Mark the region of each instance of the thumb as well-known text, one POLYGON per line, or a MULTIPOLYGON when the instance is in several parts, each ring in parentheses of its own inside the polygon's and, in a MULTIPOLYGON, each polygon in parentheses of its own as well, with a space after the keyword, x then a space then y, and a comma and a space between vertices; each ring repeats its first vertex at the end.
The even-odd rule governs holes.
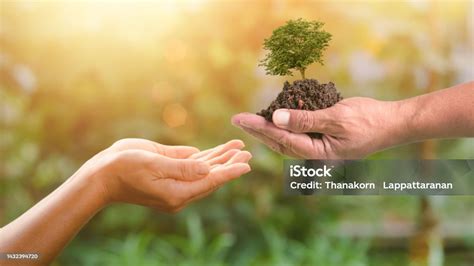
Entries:
POLYGON ((210 170, 210 165, 207 163, 202 161, 191 159, 178 159, 170 158, 163 156, 158 157, 159 162, 155 164, 154 172, 163 178, 172 178, 185 181, 192 181, 200 179, 205 177, 209 174, 210 170))
POLYGON ((315 132, 326 134, 331 133, 328 126, 332 119, 329 113, 329 108, 327 109, 312 111, 301 110, 285 109, 279 109, 274 112, 272 118, 275 125, 280 128, 286 129, 290 131, 298 133, 315 132))

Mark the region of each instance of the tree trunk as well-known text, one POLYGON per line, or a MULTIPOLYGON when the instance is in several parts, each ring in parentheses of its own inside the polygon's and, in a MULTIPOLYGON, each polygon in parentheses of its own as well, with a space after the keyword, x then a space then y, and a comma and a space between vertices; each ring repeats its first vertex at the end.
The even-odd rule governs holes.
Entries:
POLYGON ((305 68, 300 68, 299 70, 301 74, 303 81, 305 78, 305 68))
MULTIPOLYGON (((422 196, 420 199, 420 207, 418 221, 418 227, 414 236, 411 240, 410 255, 410 265, 415 266, 439 266, 443 265, 444 256, 443 241, 439 228, 440 222, 438 215, 433 207, 433 197, 429 196, 422 196)), ((429 140, 420 144, 420 155, 421 159, 436 159, 436 142, 429 140)), ((439 74, 434 68, 428 68, 429 81, 425 89, 425 93, 429 93, 440 87, 440 79, 439 74)), ((429 16, 428 23, 431 29, 436 29, 437 15, 437 10, 440 7, 432 3, 429 10, 429 16)), ((431 37, 431 43, 437 53, 441 53, 442 49, 439 42, 440 38, 439 33, 433 30, 429 34, 431 37)), ((433 169, 422 169, 423 172, 429 172, 433 169)))

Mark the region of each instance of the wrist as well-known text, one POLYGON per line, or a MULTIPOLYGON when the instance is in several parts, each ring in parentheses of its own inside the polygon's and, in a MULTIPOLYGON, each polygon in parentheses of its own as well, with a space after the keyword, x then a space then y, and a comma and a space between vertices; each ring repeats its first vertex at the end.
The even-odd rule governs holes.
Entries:
POLYGON ((392 115, 393 119, 393 129, 395 133, 393 145, 397 145, 409 143, 416 141, 416 138, 417 112, 413 102, 410 101, 413 99, 408 99, 392 102, 394 106, 392 115))
POLYGON ((386 132, 382 136, 382 138, 380 150, 388 148, 406 143, 411 142, 412 134, 411 136, 413 130, 411 121, 412 119, 413 111, 411 110, 411 106, 407 106, 404 101, 391 101, 387 102, 384 102, 384 106, 380 112, 383 117, 380 121, 381 121, 380 128, 382 132, 386 132))
POLYGON ((109 186, 108 181, 108 173, 107 169, 110 164, 110 160, 107 159, 105 154, 98 154, 85 163, 74 175, 72 179, 76 182, 77 186, 86 187, 90 196, 94 200, 93 204, 100 210, 112 202, 111 198, 109 186))

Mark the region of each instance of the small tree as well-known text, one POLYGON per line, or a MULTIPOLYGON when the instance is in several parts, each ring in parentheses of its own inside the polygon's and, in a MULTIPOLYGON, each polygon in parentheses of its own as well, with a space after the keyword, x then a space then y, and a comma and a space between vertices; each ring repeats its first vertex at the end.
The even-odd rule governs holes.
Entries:
POLYGON ((305 21, 300 18, 296 20, 289 20, 285 25, 274 30, 270 38, 264 40, 264 49, 268 50, 269 52, 259 65, 265 67, 267 74, 278 75, 292 75, 291 68, 300 71, 302 78, 305 79, 305 71, 308 65, 317 62, 323 65, 322 54, 331 39, 331 34, 321 29, 324 23, 316 21, 305 21))

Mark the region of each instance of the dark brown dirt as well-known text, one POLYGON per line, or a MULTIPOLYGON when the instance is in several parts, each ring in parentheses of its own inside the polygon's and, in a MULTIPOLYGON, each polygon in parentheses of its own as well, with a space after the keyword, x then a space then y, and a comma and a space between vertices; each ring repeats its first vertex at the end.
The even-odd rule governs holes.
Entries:
MULTIPOLYGON (((266 108, 257 113, 259 115, 264 117, 268 121, 272 122, 272 115, 275 110, 284 108, 285 109, 293 109, 308 110, 312 111, 331 107, 339 101, 343 99, 333 83, 321 84, 314 79, 295 80, 292 84, 286 81, 282 90, 274 101, 266 108)), ((313 137, 320 137, 320 134, 308 134, 313 137)))

